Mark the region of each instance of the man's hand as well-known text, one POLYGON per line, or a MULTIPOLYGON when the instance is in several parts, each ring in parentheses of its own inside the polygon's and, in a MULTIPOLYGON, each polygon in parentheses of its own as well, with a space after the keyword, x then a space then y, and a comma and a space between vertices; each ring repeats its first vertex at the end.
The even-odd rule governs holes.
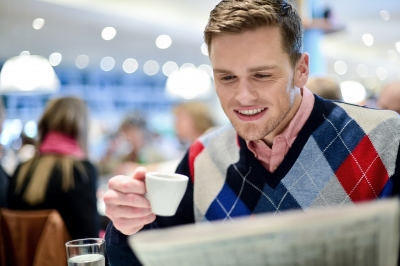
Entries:
POLYGON ((124 176, 121 175, 112 177, 108 183, 109 190, 104 194, 104 200, 106 207, 105 213, 112 221, 116 229, 117 229, 124 234, 129 235, 136 233, 145 225, 154 221, 156 217, 151 210, 150 203, 144 195, 146 191, 144 180, 146 172, 146 168, 142 167, 138 167, 133 173, 132 177, 124 176))

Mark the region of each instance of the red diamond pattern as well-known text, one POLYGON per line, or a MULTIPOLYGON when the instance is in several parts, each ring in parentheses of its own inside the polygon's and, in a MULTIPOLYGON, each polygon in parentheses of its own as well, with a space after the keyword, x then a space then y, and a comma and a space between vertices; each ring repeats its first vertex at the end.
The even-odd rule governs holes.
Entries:
POLYGON ((379 194, 388 180, 389 178, 387 171, 371 142, 367 135, 365 136, 345 160, 335 173, 339 181, 353 202, 376 199, 379 194))

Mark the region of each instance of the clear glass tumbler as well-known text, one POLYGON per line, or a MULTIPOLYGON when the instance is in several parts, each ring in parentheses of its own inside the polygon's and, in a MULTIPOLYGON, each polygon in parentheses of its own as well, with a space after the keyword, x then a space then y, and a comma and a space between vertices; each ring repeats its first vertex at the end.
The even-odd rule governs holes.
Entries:
POLYGON ((104 254, 105 244, 105 240, 100 238, 89 238, 83 239, 73 240, 66 243, 66 249, 68 262, 68 266, 105 266, 105 259, 104 254))

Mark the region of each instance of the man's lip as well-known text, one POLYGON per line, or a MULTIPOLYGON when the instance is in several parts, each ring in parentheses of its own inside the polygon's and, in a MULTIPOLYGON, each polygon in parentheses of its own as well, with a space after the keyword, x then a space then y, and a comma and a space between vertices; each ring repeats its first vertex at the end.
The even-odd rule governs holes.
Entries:
POLYGON ((245 107, 235 108, 234 111, 241 111, 248 110, 261 109, 265 109, 266 107, 259 106, 259 107, 254 106, 252 107, 245 107))
MULTIPOLYGON (((237 117, 242 121, 248 122, 249 121, 254 121, 259 119, 265 114, 268 109, 264 107, 264 110, 259 113, 258 113, 255 115, 249 115, 251 116, 241 114, 237 111, 242 110, 250 110, 259 109, 254 107, 253 108, 249 108, 243 109, 245 108, 236 109, 234 110, 237 117)), ((260 106, 259 108, 261 108, 260 106)))

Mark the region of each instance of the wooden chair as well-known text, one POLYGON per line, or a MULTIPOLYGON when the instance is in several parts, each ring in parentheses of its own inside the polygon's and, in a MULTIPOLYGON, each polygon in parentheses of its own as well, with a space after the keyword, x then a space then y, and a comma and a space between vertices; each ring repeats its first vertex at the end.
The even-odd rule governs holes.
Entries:
POLYGON ((56 210, 21 211, 4 209, 0 209, 0 265, 9 266, 42 266, 67 265, 65 243, 71 239, 68 233, 63 220, 56 210))

